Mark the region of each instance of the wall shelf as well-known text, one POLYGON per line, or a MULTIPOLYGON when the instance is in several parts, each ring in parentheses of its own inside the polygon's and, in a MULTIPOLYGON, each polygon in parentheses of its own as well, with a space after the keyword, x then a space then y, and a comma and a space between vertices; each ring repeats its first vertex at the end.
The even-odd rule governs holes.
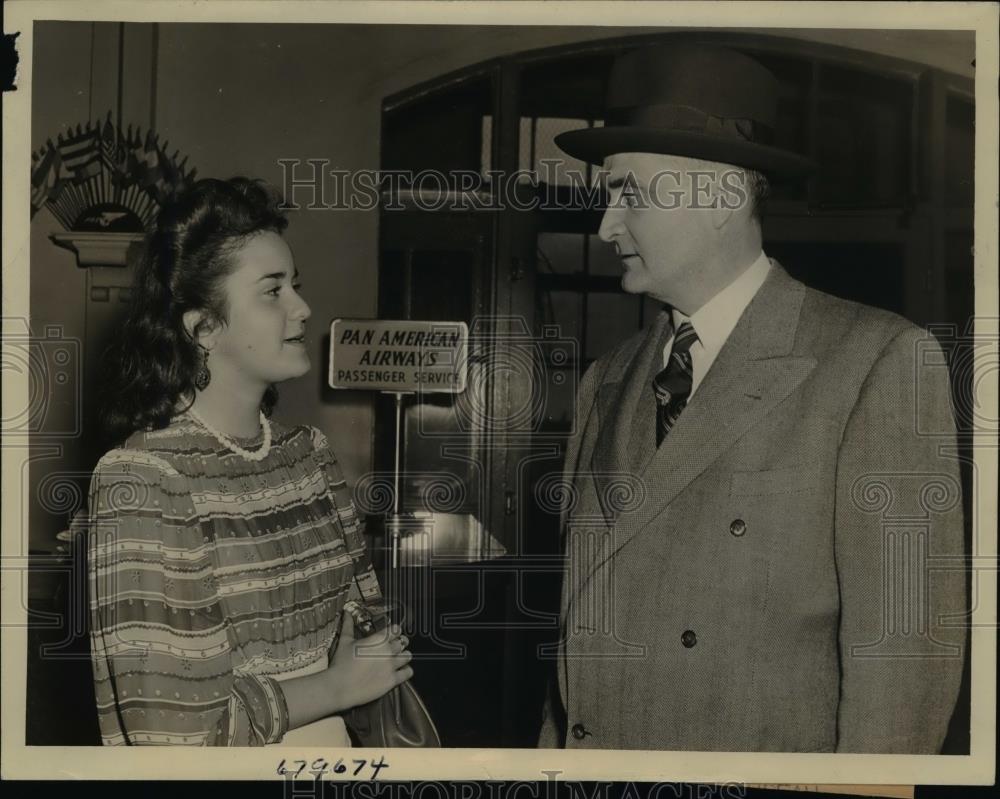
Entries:
POLYGON ((79 268, 99 267, 126 267, 129 262, 128 254, 131 247, 142 245, 143 233, 66 232, 52 234, 50 238, 57 245, 76 253, 79 268))

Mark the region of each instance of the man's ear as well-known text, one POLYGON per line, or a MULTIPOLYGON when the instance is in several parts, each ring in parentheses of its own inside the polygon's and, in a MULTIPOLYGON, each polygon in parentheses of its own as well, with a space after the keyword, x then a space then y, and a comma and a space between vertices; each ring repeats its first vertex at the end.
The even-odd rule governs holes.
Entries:
POLYGON ((713 225, 717 230, 721 230, 732 218, 734 213, 732 209, 722 207, 713 211, 713 225))
POLYGON ((709 212, 711 216, 711 222, 714 229, 719 230, 723 228, 731 219, 734 213, 734 209, 732 205, 728 200, 728 195, 718 180, 712 183, 712 207, 709 212))
POLYGON ((718 230, 722 230, 729 222, 733 217, 733 209, 728 206, 720 197, 714 197, 714 206, 710 212, 712 220, 712 227, 718 230))
POLYGON ((752 202, 749 170, 740 168, 727 170, 723 173, 720 180, 714 187, 717 193, 713 196, 716 211, 722 212, 713 217, 713 224, 716 229, 720 229, 736 216, 740 214, 753 213, 750 206, 752 202))
POLYGON ((190 337, 203 348, 210 350, 214 345, 216 326, 209 321, 207 316, 203 310, 192 309, 184 313, 183 322, 185 329, 190 337))

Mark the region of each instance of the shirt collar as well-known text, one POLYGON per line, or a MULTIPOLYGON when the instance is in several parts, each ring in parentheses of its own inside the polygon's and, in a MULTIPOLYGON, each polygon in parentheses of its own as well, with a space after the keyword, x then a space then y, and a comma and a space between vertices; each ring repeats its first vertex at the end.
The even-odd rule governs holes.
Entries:
POLYGON ((698 335, 699 342, 707 352, 718 353, 731 333, 742 314, 766 279, 771 267, 768 257, 762 250, 757 259, 732 282, 703 305, 690 318, 676 309, 672 310, 674 329, 677 330, 683 321, 689 321, 698 335))

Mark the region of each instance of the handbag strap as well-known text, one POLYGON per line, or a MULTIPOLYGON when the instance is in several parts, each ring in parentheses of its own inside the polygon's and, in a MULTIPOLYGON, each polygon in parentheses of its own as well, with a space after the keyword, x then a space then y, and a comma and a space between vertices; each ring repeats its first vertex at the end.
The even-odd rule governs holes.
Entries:
POLYGON ((380 630, 388 626, 391 606, 388 599, 384 594, 382 597, 383 606, 374 606, 367 601, 362 590, 356 574, 353 574, 352 587, 348 595, 348 601, 353 600, 363 607, 370 617, 376 631, 380 630))

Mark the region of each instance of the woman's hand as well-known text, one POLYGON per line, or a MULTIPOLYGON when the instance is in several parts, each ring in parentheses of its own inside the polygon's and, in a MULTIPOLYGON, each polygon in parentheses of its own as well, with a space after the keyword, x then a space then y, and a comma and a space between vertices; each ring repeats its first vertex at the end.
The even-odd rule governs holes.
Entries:
POLYGON ((326 672, 330 694, 335 706, 335 713, 375 700, 413 676, 413 669, 409 664, 413 655, 407 650, 408 640, 397 625, 363 638, 355 638, 354 622, 350 613, 345 612, 340 636, 326 672))

